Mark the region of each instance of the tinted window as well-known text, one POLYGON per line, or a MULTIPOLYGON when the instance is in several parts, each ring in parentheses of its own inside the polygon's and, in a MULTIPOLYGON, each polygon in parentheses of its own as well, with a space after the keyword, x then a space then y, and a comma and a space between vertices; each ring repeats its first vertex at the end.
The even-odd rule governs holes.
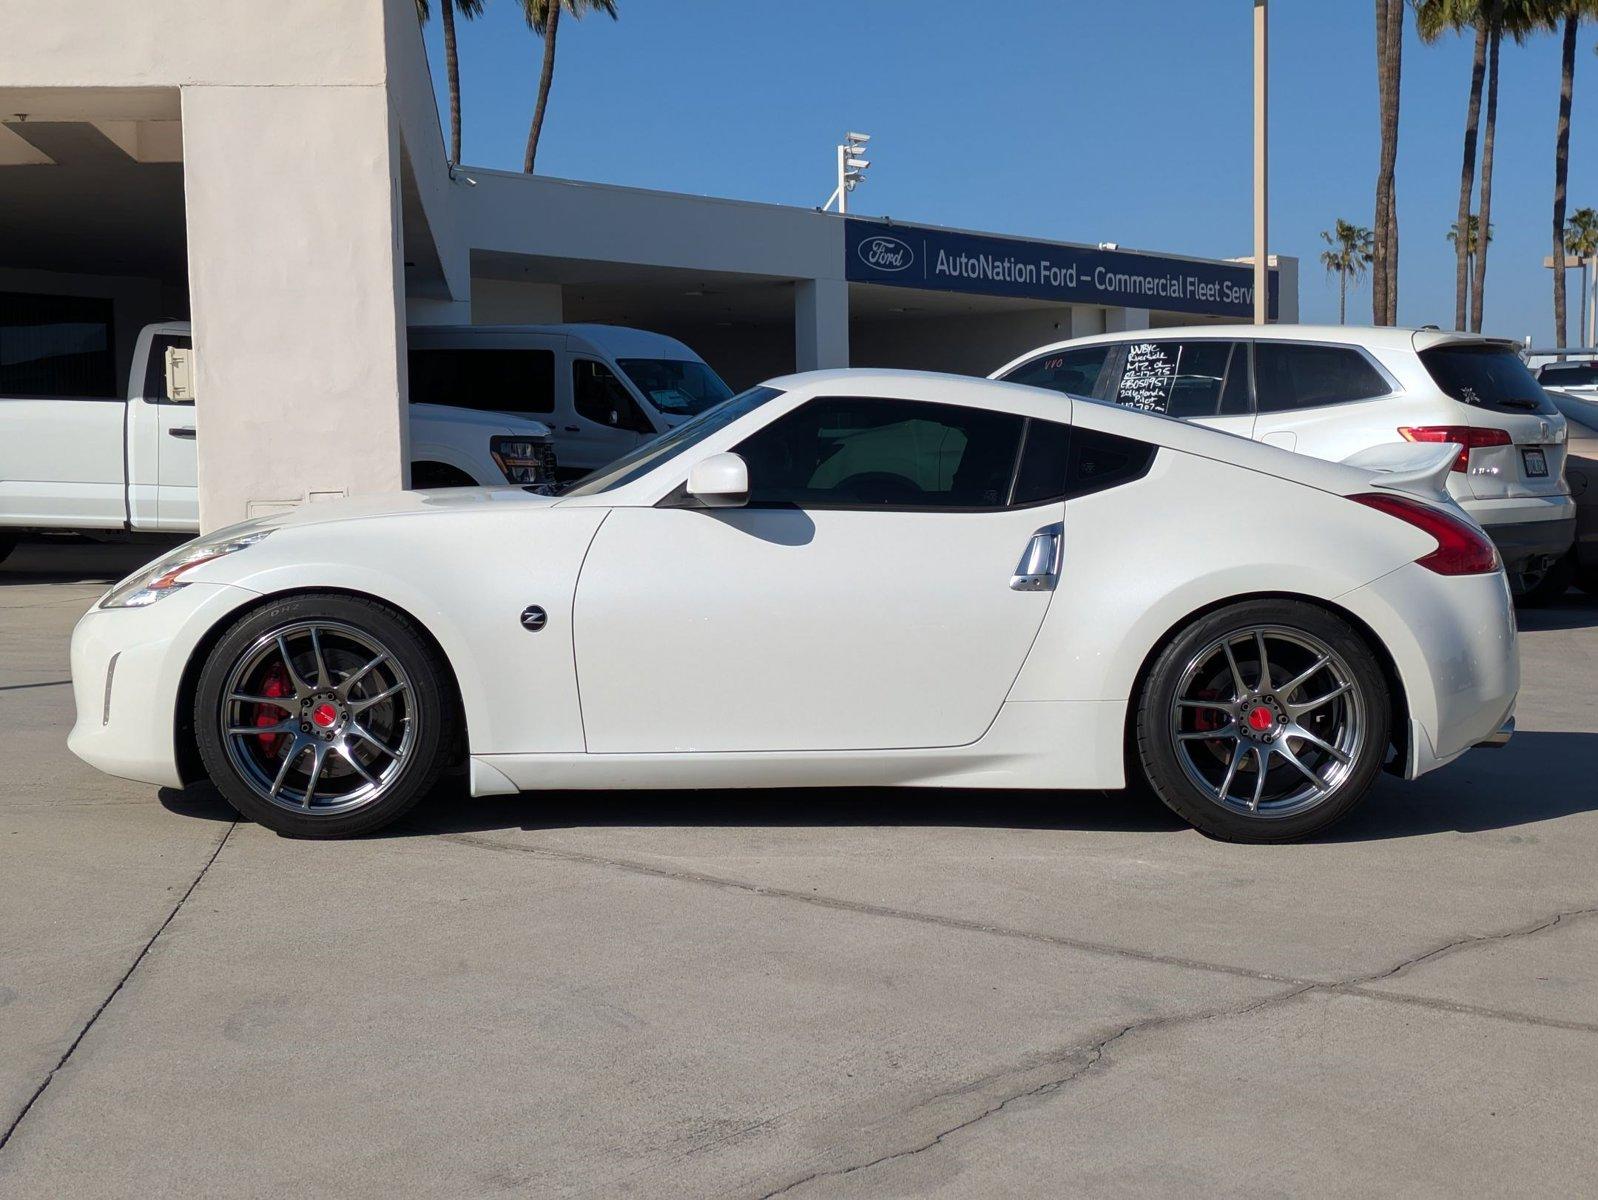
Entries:
POLYGON ((101 398, 117 396, 112 334, 113 309, 110 300, 0 292, 0 395, 101 398))
POLYGON ((188 335, 161 334, 152 336, 141 394, 142 398, 154 403, 172 403, 166 399, 165 353, 167 349, 175 347, 187 349, 192 347, 192 338, 188 335))
POLYGON ((1147 473, 1154 459, 1157 447, 1134 440, 1096 431, 1078 428, 1073 431, 1067 477, 1067 498, 1085 495, 1134 481, 1147 473))
POLYGON ((1023 506, 1060 498, 1065 494, 1068 469, 1071 427, 1053 422, 1029 419, 1026 426, 1022 456, 1011 498, 1012 506, 1023 506))
POLYGON ((1254 344, 1255 397, 1260 412, 1283 411, 1349 402, 1388 394, 1392 389, 1378 370, 1358 351, 1349 347, 1309 345, 1261 340, 1254 344))
POLYGON ((979 509, 1005 506, 1010 493, 1024 422, 1023 417, 976 408, 877 398, 826 398, 808 402, 734 447, 748 462, 752 505, 794 504, 806 507, 979 509))
POLYGON ((1540 385, 1517 354, 1508 348, 1486 345, 1443 346, 1422 352, 1419 357, 1438 386, 1447 396, 1465 403, 1505 411, 1552 413, 1556 411, 1540 385))
POLYGON ((1093 396, 1111 347, 1106 344, 1045 354, 1025 363, 1003 376, 1004 380, 1087 397, 1093 396))
MULTIPOLYGON (((1236 388, 1227 388, 1234 343, 1225 341, 1197 340, 1193 341, 1143 342, 1130 344, 1114 398, 1120 405, 1181 418, 1212 417, 1221 413, 1223 393, 1235 407, 1238 401, 1236 388)), ((1237 355, 1239 376, 1246 374, 1246 355, 1237 355)), ((1241 411, 1248 411, 1244 392, 1241 411)))
POLYGON ((1598 384, 1598 364, 1581 364, 1549 365, 1540 368, 1536 377, 1539 383, 1548 387, 1588 387, 1598 384))
POLYGON ((637 359, 620 359, 617 363, 644 396, 660 412, 670 415, 696 415, 732 396, 730 388, 705 363, 689 360, 637 359))
POLYGON ((410 401, 492 412, 541 414, 554 411, 554 356, 552 351, 526 349, 447 348, 410 350, 408 360, 410 401))
POLYGON ((592 359, 575 359, 572 364, 574 406, 578 415, 597 424, 638 432, 653 433, 653 427, 640 410, 625 386, 604 364, 592 359))

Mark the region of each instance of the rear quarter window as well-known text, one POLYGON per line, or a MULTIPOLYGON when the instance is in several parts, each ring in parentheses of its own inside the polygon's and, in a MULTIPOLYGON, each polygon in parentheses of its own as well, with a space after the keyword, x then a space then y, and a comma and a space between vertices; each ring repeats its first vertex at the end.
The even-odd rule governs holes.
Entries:
POLYGON ((1419 357, 1433 380, 1446 395, 1461 402, 1497 411, 1528 412, 1551 415, 1557 411, 1538 381, 1514 351, 1496 346, 1440 346, 1420 353, 1419 357))
POLYGON ((1259 340, 1254 349, 1256 407, 1261 412, 1280 412, 1345 403, 1387 395, 1392 389, 1385 378, 1362 353, 1351 347, 1259 340))

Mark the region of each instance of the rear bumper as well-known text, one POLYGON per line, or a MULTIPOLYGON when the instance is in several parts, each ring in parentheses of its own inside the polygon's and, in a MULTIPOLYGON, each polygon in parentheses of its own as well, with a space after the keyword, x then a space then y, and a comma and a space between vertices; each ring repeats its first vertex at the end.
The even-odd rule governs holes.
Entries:
POLYGON ((1570 548, 1576 536, 1576 503, 1569 495, 1462 501, 1462 506, 1485 530, 1496 546, 1507 570, 1512 572, 1534 558, 1563 556, 1570 548))

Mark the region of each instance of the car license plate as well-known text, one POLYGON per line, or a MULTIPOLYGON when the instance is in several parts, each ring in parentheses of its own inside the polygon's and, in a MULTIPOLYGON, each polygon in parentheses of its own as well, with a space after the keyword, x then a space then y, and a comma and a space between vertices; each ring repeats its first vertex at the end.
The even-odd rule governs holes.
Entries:
POLYGON ((1545 452, 1539 448, 1529 448, 1521 450, 1526 474, 1529 477, 1544 477, 1548 476, 1548 470, 1545 452))

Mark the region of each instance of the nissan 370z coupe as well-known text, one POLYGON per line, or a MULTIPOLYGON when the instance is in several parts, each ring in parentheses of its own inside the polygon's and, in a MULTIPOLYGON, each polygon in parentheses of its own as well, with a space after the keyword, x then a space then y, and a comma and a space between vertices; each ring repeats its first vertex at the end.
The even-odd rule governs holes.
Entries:
POLYGON ((1492 545, 1440 490, 1457 448, 1415 445, 1381 471, 1319 461, 1190 424, 1011 384, 900 371, 829 371, 787 377, 741 393, 552 497, 514 488, 406 493, 304 508, 203 537, 117 585, 77 625, 71 654, 78 715, 70 748, 108 773, 173 787, 208 776, 239 813, 285 834, 323 838, 374 830, 407 812, 445 770, 466 766, 473 795, 559 789, 893 785, 1105 790, 1144 785, 1204 833, 1244 842, 1304 837, 1350 811, 1383 767, 1412 778, 1508 734, 1519 671, 1508 586, 1492 545))

